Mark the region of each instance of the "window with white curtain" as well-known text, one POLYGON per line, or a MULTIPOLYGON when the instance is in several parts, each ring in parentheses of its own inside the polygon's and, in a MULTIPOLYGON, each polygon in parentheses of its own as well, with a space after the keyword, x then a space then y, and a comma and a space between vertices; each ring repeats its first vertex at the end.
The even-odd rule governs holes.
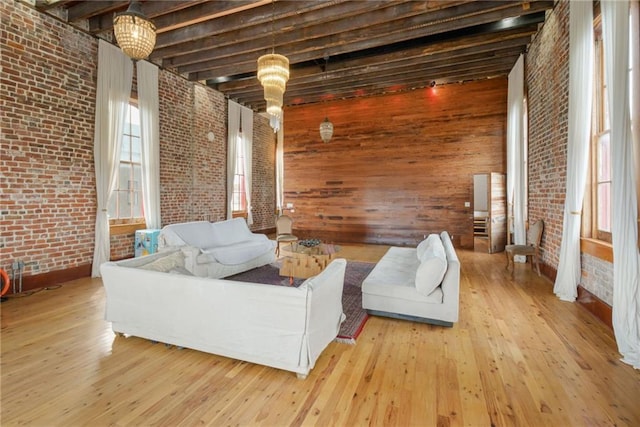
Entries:
MULTIPOLYGON (((585 236, 611 243, 612 212, 611 199, 611 162, 609 108, 607 98, 607 87, 605 77, 605 57, 604 44, 602 38, 602 25, 601 16, 598 12, 594 20, 594 41, 595 45, 594 54, 594 91, 592 115, 592 143, 591 152, 590 183, 591 191, 585 194, 585 223, 583 228, 585 236)), ((633 93, 633 77, 631 79, 633 59, 633 51, 631 42, 629 54, 630 93, 633 93)), ((633 28, 630 28, 631 35, 633 36, 633 28)), ((629 96, 632 103, 634 96, 629 96)))
POLYGON ((136 104, 133 100, 128 106, 126 116, 117 180, 114 192, 110 195, 108 210, 110 222, 116 224, 144 222, 143 200, 142 193, 142 152, 140 122, 140 113, 136 104))
POLYGON ((242 138, 242 131, 239 131, 236 143, 236 147, 235 172, 233 184, 232 208, 234 216, 237 215, 242 215, 246 214, 246 197, 245 174, 245 145, 242 138))

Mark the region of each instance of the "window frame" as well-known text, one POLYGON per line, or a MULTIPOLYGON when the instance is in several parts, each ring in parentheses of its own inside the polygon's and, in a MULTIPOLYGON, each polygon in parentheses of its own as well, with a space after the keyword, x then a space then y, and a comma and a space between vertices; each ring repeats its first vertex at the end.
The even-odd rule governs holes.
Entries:
MULTIPOLYGON (((588 172, 588 181, 589 189, 585 193, 583 208, 583 216, 581 246, 581 251, 606 261, 613 262, 613 255, 611 233, 597 233, 596 219, 594 219, 594 210, 597 209, 597 204, 593 202, 594 197, 594 174, 597 170, 597 163, 593 161, 597 148, 597 141, 593 142, 603 133, 597 134, 592 130, 591 157, 591 163, 588 172)), ((637 25, 638 21, 639 1, 630 1, 630 53, 631 57, 629 63, 631 102, 638 102, 638 99, 634 97, 638 90, 633 87, 633 76, 637 74, 638 58, 632 54, 637 51, 632 48, 638 45, 640 40, 640 30, 637 25)), ((594 43, 598 37, 602 39, 601 33, 602 19, 599 5, 597 2, 594 6, 594 43)), ((638 204, 638 212, 640 212, 640 150, 636 155, 636 189, 638 204)), ((599 53, 597 47, 593 52, 600 55, 597 63, 600 67, 601 77, 604 71, 604 64, 603 47, 599 53)), ((592 111, 592 129, 603 124, 604 118, 596 116, 596 111, 592 111)), ((638 245, 640 248, 640 216, 638 222, 638 245)), ((596 95, 606 98, 601 91, 598 95, 594 90, 594 106, 596 101, 596 95)), ((594 72, 594 89, 597 89, 597 79, 594 72)), ((634 125, 633 107, 632 110, 632 130, 634 125)), ((611 221, 613 221, 613 216, 611 212, 611 221)), ((605 111, 601 106, 600 110, 605 111)))
POLYGON ((245 156, 246 158, 244 139, 240 128, 236 142, 236 152, 234 180, 232 199, 232 217, 247 217, 246 179, 245 162, 245 156))
MULTIPOLYGON (((129 234, 137 230, 146 228, 146 221, 144 217, 144 201, 142 195, 142 184, 141 182, 138 196, 140 201, 142 216, 138 217, 127 217, 109 218, 110 232, 111 235, 129 234)), ((137 99, 131 98, 128 105, 126 124, 130 125, 131 123, 129 115, 131 114, 130 107, 133 106, 139 110, 137 99)), ((142 159, 138 162, 131 161, 131 155, 129 160, 124 162, 130 164, 132 169, 131 173, 133 173, 133 168, 137 165, 142 169, 142 159)), ((124 131, 124 137, 135 137, 140 139, 141 146, 141 135, 133 135, 130 128, 124 131)), ((116 197, 116 212, 119 213, 117 193, 123 190, 116 188, 110 197, 116 197)), ((118 168, 123 161, 121 158, 124 145, 121 148, 121 154, 119 155, 118 168)), ((117 179, 119 180, 119 170, 117 179)), ((134 190, 129 189, 130 192, 134 190)))
MULTIPOLYGON (((599 188, 607 186, 611 192, 611 176, 610 151, 608 157, 609 163, 608 168, 609 174, 608 179, 600 179, 599 173, 601 162, 600 143, 602 138, 610 133, 606 92, 604 50, 602 36, 602 23, 601 16, 598 9, 597 15, 594 19, 594 86, 592 110, 592 122, 589 171, 588 172, 590 190, 585 192, 583 224, 583 235, 590 239, 611 244, 612 240, 611 231, 599 228, 600 197, 599 188)), ((611 202, 609 198, 608 207, 609 221, 612 221, 611 202)))

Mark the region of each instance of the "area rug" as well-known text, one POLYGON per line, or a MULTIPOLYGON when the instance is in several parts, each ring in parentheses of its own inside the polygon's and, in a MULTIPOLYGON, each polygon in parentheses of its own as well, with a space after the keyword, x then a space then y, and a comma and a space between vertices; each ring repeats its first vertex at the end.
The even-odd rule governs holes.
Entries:
MULTIPOLYGON (((344 343, 355 344, 357 338, 364 326, 368 317, 367 313, 362 307, 362 299, 361 284, 375 266, 375 264, 362 262, 348 261, 346 268, 342 299, 343 311, 347 317, 340 328, 336 341, 344 343)), ((284 277, 279 275, 279 265, 275 263, 260 267, 228 277, 225 279, 247 282, 260 283, 283 286, 289 286, 289 277, 284 277)), ((300 286, 304 281, 304 279, 294 279, 293 286, 300 286)))

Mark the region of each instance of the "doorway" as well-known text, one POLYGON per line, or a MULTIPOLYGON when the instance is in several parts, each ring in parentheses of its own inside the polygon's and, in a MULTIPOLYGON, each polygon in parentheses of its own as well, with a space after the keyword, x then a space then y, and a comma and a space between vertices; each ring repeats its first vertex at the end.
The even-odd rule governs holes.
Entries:
POLYGON ((485 174, 475 174, 473 178, 474 212, 473 218, 474 236, 474 250, 483 252, 494 253, 503 251, 506 244, 506 175, 501 173, 487 173, 485 174))

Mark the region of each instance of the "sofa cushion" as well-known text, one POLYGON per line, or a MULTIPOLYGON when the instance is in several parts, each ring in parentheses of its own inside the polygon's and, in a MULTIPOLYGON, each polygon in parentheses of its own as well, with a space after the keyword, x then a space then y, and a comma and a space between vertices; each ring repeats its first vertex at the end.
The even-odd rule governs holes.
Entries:
POLYGON ((217 241, 216 236, 213 231, 210 222, 206 221, 196 221, 190 222, 174 224, 169 225, 164 228, 162 233, 164 235, 165 243, 169 246, 176 246, 187 245, 199 248, 213 247, 217 245, 217 241))
POLYGON ((444 253, 444 248, 441 241, 439 234, 430 234, 428 237, 419 243, 416 249, 416 253, 418 260, 422 261, 424 255, 428 250, 432 248, 437 247, 442 249, 442 253, 444 253))
POLYGON ((416 248, 395 247, 391 247, 363 282, 362 287, 363 293, 374 295, 388 296, 390 298, 441 304, 443 296, 441 289, 439 288, 427 296, 417 292, 415 281, 416 275, 416 271, 420 264, 415 254, 416 248))
POLYGON ((203 253, 196 258, 198 263, 216 262, 227 265, 235 265, 244 263, 260 256, 266 252, 273 251, 273 243, 264 235, 256 234, 252 239, 229 245, 215 247, 201 250, 203 253))
POLYGON ((443 279, 447 269, 447 261, 443 246, 439 247, 436 245, 426 250, 423 255, 420 265, 416 271, 415 283, 416 289, 421 294, 426 296, 430 294, 439 286, 443 279))
POLYGON ((139 267, 145 270, 149 270, 163 272, 168 272, 175 269, 182 271, 185 265, 184 258, 184 254, 180 251, 176 251, 164 257, 159 258, 153 261, 143 265, 139 267))
POLYGON ((250 231, 244 218, 234 218, 230 220, 222 221, 211 224, 214 231, 214 237, 216 244, 205 246, 201 246, 201 248, 210 248, 216 246, 231 245, 253 239, 255 235, 250 231))

